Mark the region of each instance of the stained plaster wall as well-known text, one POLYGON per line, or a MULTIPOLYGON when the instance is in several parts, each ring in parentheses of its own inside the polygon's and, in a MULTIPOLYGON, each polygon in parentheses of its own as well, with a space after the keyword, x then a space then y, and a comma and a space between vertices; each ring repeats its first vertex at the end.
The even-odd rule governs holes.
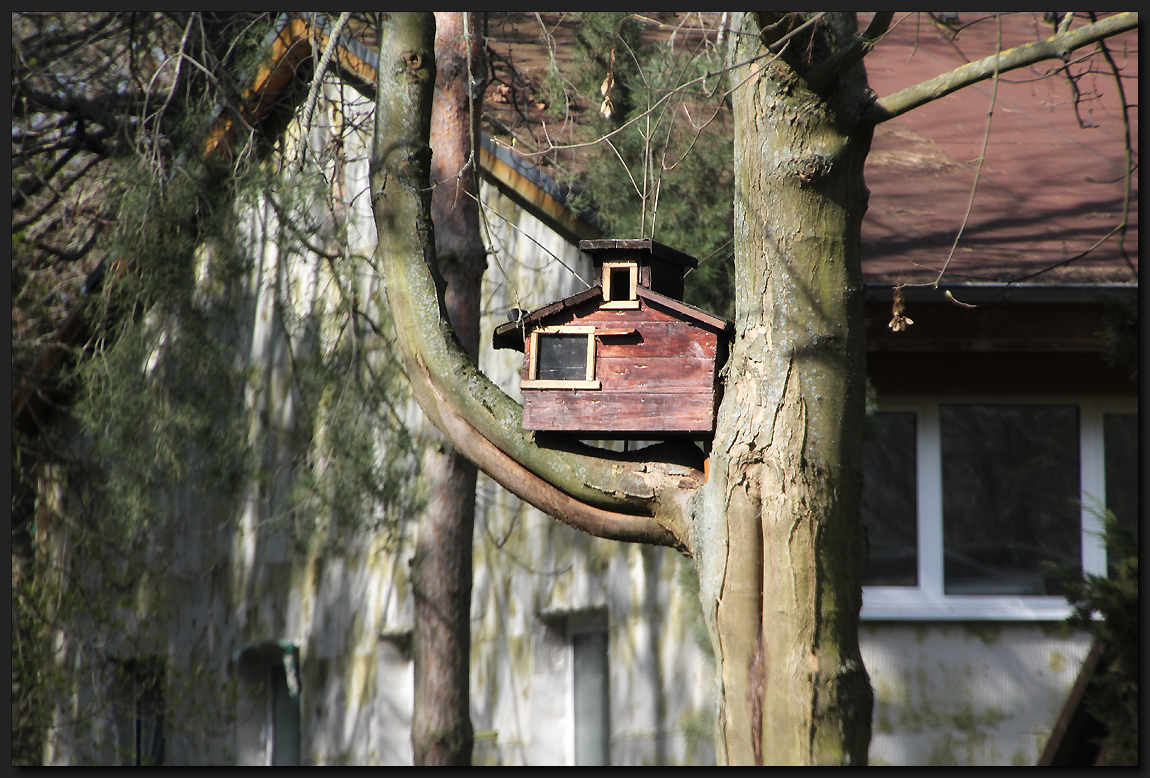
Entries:
MULTIPOLYGON (((472 613, 472 699, 476 762, 507 764, 572 764, 571 632, 599 622, 607 629, 610 678, 611 763, 615 764, 712 762, 708 662, 697 641, 701 618, 688 564, 675 552, 599 540, 579 533, 519 502, 481 474, 478 485, 472 613)), ((518 381, 523 362, 521 352, 490 349, 491 335, 512 307, 530 310, 586 289, 591 276, 590 259, 492 186, 485 183, 482 190, 488 243, 494 253, 484 283, 480 367, 510 395, 520 400, 518 381)))
MULTIPOLYGON (((283 249, 284 229, 271 202, 256 198, 240 211, 252 271, 244 290, 224 289, 212 275, 211 253, 204 250, 198 276, 201 296, 239 294, 237 320, 225 327, 248 370, 240 419, 257 456, 257 475, 234 492, 203 496, 178 487, 165 496, 170 519, 152 543, 161 563, 122 610, 132 639, 106 651, 115 656, 161 655, 169 662, 165 682, 165 761, 170 764, 235 764, 253 757, 240 732, 259 731, 234 718, 252 711, 235 686, 238 654, 247 646, 273 644, 298 647, 302 760, 310 764, 403 764, 411 762, 412 665, 409 650, 411 603, 407 574, 415 517, 407 517, 395 537, 341 537, 321 521, 303 549, 289 537, 282 523, 293 481, 293 463, 316 430, 303 428, 293 366, 335 331, 335 287, 324 260, 304 250, 283 249)), ((693 762, 710 760, 709 671, 694 635, 699 610, 683 560, 671 552, 590 539, 525 506, 481 476, 476 523, 472 677, 473 718, 477 732, 476 761, 509 764, 560 764, 572 761, 569 629, 581 613, 601 616, 609 634, 613 762, 693 762)), ((485 184, 483 191, 492 257, 484 294, 484 369, 508 392, 517 396, 521 353, 490 350, 491 331, 511 307, 532 308, 586 288, 591 264, 574 246, 485 184)), ((48 763, 115 763, 113 718, 92 706, 111 682, 86 646, 101 640, 88 624, 87 642, 59 633, 61 664, 73 674, 75 692, 60 702, 48 763)), ((317 224, 346 221, 349 252, 369 255, 375 244, 364 135, 353 132, 344 138, 345 162, 336 177, 343 185, 334 211, 312 207, 317 224)), ((348 91, 328 83, 309 138, 311 159, 323 159, 340 121, 370 128, 369 106, 348 91)), ((378 279, 366 273, 360 279, 362 300, 382 304, 378 279)), ((292 127, 282 147, 295 150, 298 128, 292 127)), ((408 409, 413 425, 421 424, 417 410, 408 409)))
POLYGON ((1089 635, 1068 630, 1063 624, 992 622, 929 622, 919 623, 863 622, 859 641, 875 694, 870 755, 872 765, 1035 765, 1090 647, 1089 635))
MULTIPOLYGON (((335 332, 335 285, 324 259, 299 248, 284 249, 285 229, 270 201, 258 196, 237 208, 241 250, 246 252, 252 269, 244 288, 222 288, 212 274, 212 251, 202 251, 197 276, 201 301, 222 295, 236 297, 236 319, 220 327, 220 337, 230 339, 247 382, 245 386, 217 388, 243 398, 239 416, 220 420, 245 426, 253 453, 253 477, 237 489, 201 492, 176 486, 161 497, 167 520, 150 539, 150 572, 118 611, 125 627, 100 635, 101 627, 80 620, 72 640, 67 629, 59 631, 60 665, 74 678, 74 691, 57 705, 56 728, 45 751, 48 764, 117 763, 114 720, 101 702, 112 682, 106 657, 163 656, 169 665, 165 679, 165 761, 170 764, 234 764, 244 759, 234 715, 245 707, 236 699, 236 659, 245 647, 270 643, 298 646, 302 755, 304 763, 378 763, 410 761, 409 727, 411 703, 410 667, 390 661, 396 649, 378 637, 384 625, 404 609, 405 565, 396 563, 394 544, 383 534, 358 533, 341 536, 319 516, 310 538, 292 541, 287 510, 295 466, 309 436, 323 433, 303 426, 294 366, 335 332)), ((318 202, 309 209, 317 224, 347 220, 349 251, 370 255, 375 245, 374 225, 367 197, 367 156, 363 145, 350 149, 339 177, 344 186, 334 213, 318 202)), ((338 123, 350 117, 333 110, 335 97, 347 97, 362 126, 371 126, 366 102, 329 85, 311 135, 314 155, 330 148, 338 123)), ((370 316, 381 291, 378 280, 365 272, 360 279, 363 306, 370 316)), ((294 150, 299 130, 291 128, 283 147, 294 150)), ((92 573, 86 582, 95 591, 101 577, 92 573)), ((152 361, 164 359, 162 346, 152 361)))

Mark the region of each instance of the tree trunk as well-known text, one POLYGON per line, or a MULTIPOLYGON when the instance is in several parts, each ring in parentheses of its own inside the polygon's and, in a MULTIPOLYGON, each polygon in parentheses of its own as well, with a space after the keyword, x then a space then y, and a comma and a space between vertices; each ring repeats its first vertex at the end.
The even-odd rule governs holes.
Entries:
MULTIPOLYGON (((702 598, 718 664, 716 739, 718 760, 733 764, 865 764, 869 742, 872 693, 858 648, 857 627, 865 551, 860 519, 861 457, 865 378, 859 230, 867 199, 862 170, 872 133, 859 119, 866 106, 865 76, 859 65, 837 76, 817 95, 796 70, 819 55, 819 47, 851 30, 838 21, 799 41, 797 57, 765 58, 732 70, 735 153, 736 329, 706 484, 697 499, 696 531, 702 598)), ((767 54, 770 32, 761 37, 758 19, 747 14, 741 34, 732 35, 732 63, 767 54)))
MULTIPOLYGON (((414 600, 414 706, 411 732, 415 765, 470 765, 473 737, 469 705, 470 608, 472 581, 472 543, 477 468, 440 435, 425 457, 424 477, 429 486, 429 504, 420 518, 412 577, 414 600)), ((436 13, 436 87, 431 119, 432 177, 435 187, 431 198, 437 253, 446 286, 444 298, 451 324, 471 358, 477 359, 482 275, 487 263, 480 230, 477 180, 471 150, 479 127, 469 105, 480 97, 467 89, 472 85, 471 73, 483 74, 482 53, 475 30, 474 13, 436 13)))

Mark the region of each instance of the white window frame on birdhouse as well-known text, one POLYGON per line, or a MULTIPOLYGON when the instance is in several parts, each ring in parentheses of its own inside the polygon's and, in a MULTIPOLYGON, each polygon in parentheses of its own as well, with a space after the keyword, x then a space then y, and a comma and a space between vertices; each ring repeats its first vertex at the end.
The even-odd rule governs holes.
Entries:
POLYGON ((596 339, 594 326, 582 325, 562 325, 554 326, 540 327, 530 333, 530 355, 528 367, 528 377, 520 382, 522 389, 601 389, 601 382, 595 378, 596 339), (582 336, 586 337, 586 357, 584 379, 538 379, 540 338, 547 335, 582 336))
POLYGON ((604 302, 601 307, 608 309, 634 309, 639 308, 640 304, 637 293, 638 281, 638 265, 634 262, 603 262, 601 282, 604 302), (625 284, 619 284, 620 271, 627 271, 627 280, 625 284))

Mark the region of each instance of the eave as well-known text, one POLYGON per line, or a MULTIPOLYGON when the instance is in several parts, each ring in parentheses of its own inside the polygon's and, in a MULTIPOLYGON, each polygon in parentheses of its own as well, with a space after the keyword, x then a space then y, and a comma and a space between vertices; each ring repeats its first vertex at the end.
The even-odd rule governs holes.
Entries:
MULTIPOLYGON (((587 290, 541 307, 515 320, 501 325, 494 330, 492 343, 495 349, 512 349, 523 352, 526 334, 544 323, 545 319, 551 318, 568 309, 602 296, 601 286, 596 285, 587 290)), ((666 296, 641 286, 636 289, 637 295, 652 305, 665 309, 682 319, 694 321, 697 325, 725 334, 733 332, 735 323, 724 318, 716 316, 689 304, 666 296)))

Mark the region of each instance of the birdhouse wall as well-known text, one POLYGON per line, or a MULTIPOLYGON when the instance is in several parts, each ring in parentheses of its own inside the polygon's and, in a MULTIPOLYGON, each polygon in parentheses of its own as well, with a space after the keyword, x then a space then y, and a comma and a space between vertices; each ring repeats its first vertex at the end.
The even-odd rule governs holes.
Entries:
MULTIPOLYGON (((713 433, 716 389, 715 366, 722 358, 720 333, 655 308, 644 300, 639 308, 619 310, 597 309, 593 304, 577 307, 546 321, 546 326, 595 326, 595 379, 601 383, 599 389, 523 388, 523 428, 528 430, 574 432, 590 436, 658 438, 665 435, 701 436, 713 433)), ((531 343, 527 344, 524 378, 531 379, 531 343)))

